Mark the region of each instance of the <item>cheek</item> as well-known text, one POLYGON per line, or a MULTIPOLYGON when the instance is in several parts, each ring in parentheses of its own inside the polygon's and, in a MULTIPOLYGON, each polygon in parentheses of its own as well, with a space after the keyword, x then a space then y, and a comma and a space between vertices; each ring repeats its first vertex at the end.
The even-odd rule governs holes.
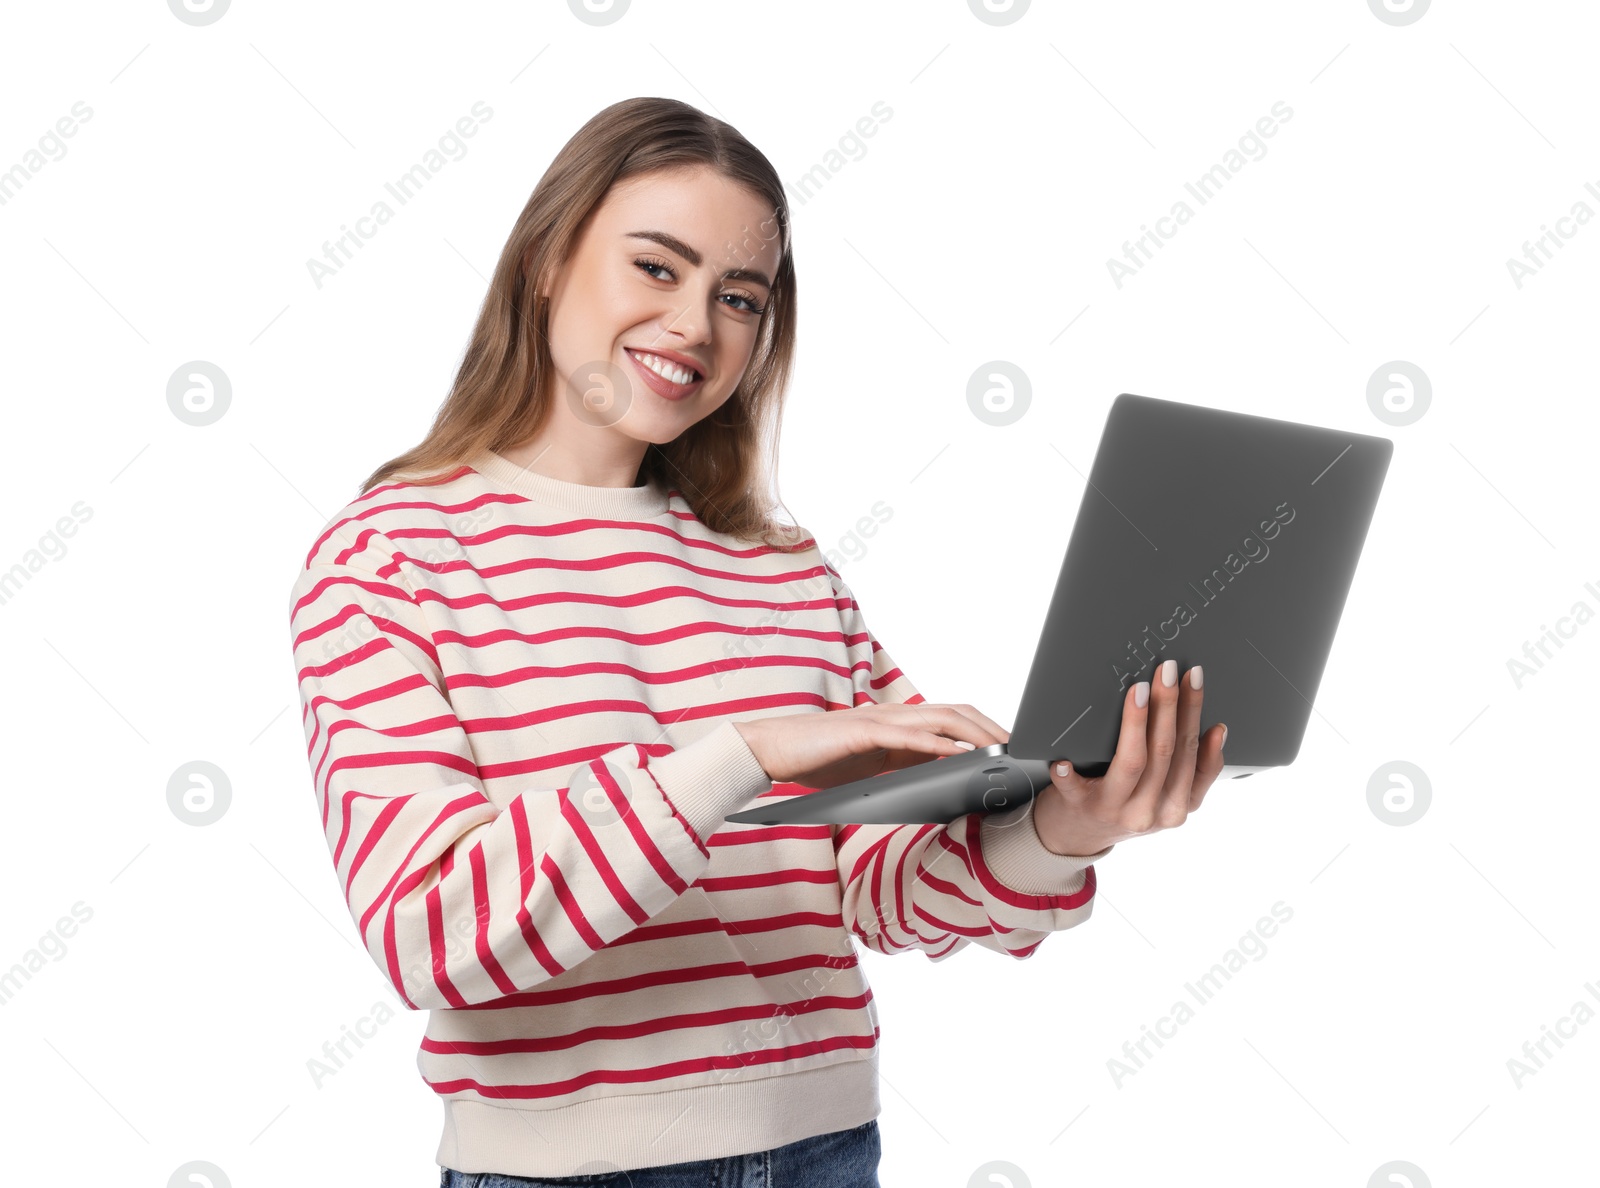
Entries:
POLYGON ((634 328, 636 323, 647 321, 651 315, 638 290, 619 278, 607 278, 592 288, 588 305, 592 327, 601 333, 624 332, 634 328))
POLYGON ((566 352, 588 356, 610 357, 619 348, 617 344, 639 336, 642 330, 658 313, 641 301, 640 294, 619 278, 601 277, 587 283, 572 283, 551 320, 551 332, 558 355, 564 343, 566 352))
POLYGON ((733 375, 742 372, 753 359, 757 340, 757 327, 734 327, 723 332, 723 341, 719 350, 718 360, 725 374, 733 375))

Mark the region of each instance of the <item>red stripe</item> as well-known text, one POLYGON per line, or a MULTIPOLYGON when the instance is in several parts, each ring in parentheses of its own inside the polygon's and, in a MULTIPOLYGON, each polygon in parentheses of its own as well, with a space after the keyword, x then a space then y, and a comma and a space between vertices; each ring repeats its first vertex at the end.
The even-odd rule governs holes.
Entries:
MULTIPOLYGON (((717 832, 709 843, 714 846, 731 846, 763 844, 787 840, 818 840, 831 837, 831 826, 826 824, 795 824, 770 826, 730 824, 717 832)), ((778 783, 773 788, 791 788, 795 785, 778 783)), ((774 793, 764 793, 763 798, 774 793)))
MULTIPOLYGON (((379 895, 360 918, 359 929, 363 936, 371 919, 381 909, 387 909, 388 923, 392 928, 393 902, 403 897, 427 877, 428 867, 406 873, 415 855, 432 834, 454 816, 485 801, 479 794, 459 797, 443 807, 441 812, 416 840, 379 895)), ((382 830, 375 828, 370 830, 362 842, 345 888, 347 900, 351 894, 354 870, 358 868, 374 845, 382 830)), ((393 818, 404 802, 403 798, 384 812, 378 820, 385 822, 393 818)))
MULTIPOLYGON (((465 547, 479 546, 509 539, 528 541, 516 552, 533 553, 532 543, 596 531, 623 531, 632 535, 659 536, 672 544, 746 561, 777 555, 779 550, 765 544, 740 548, 692 535, 653 521, 586 517, 543 525, 510 523, 478 533, 458 533, 447 527, 420 526, 392 527, 384 532, 385 539, 396 544, 403 541, 452 540, 465 547)), ((529 502, 519 497, 494 493, 452 505, 425 503, 390 504, 376 511, 423 508, 440 513, 440 518, 465 515, 481 507, 529 502)), ((821 567, 814 567, 809 573, 820 577, 821 567)), ((692 516, 679 518, 694 521, 692 516)))
POLYGON ((1078 891, 1063 895, 1039 895, 1014 891, 1000 882, 983 860, 979 841, 982 815, 974 813, 966 818, 966 849, 945 838, 946 843, 961 852, 965 861, 968 853, 974 858, 967 866, 973 871, 985 895, 1007 905, 1027 910, 1076 909, 1093 899, 1096 883, 1092 864, 1085 868, 1085 881, 1078 891))
POLYGON ((757 916, 730 921, 720 918, 677 921, 665 924, 641 926, 617 938, 608 947, 613 948, 632 943, 642 943, 665 938, 674 938, 720 932, 732 938, 793 928, 814 928, 837 929, 840 923, 838 912, 790 911, 772 915, 757 916))
POLYGON ((346 756, 336 760, 328 769, 325 777, 330 783, 334 775, 342 771, 361 771, 379 768, 414 765, 426 767, 431 766, 457 771, 475 780, 480 778, 479 770, 470 760, 449 752, 424 750, 412 751, 392 751, 346 756))
MULTIPOLYGON (((335 574, 320 580, 291 607, 291 627, 301 616, 302 609, 318 601, 323 593, 334 586, 353 586, 381 595, 387 595, 408 602, 414 602, 410 594, 400 587, 365 575, 335 574)), ((313 627, 293 636, 293 645, 297 648, 310 639, 324 633, 326 625, 319 621, 313 627)))
POLYGON ((554 978, 565 972, 565 967, 558 962, 539 934, 526 905, 528 895, 518 905, 516 920, 521 934, 530 951, 539 962, 548 977, 554 978))
POLYGON ((487 1057, 517 1054, 542 1054, 567 1050, 585 1043, 626 1041, 683 1030, 784 1017, 799 1017, 829 1010, 864 1010, 870 996, 864 993, 856 995, 821 995, 795 1002, 755 1004, 659 1016, 624 1024, 595 1024, 574 1031, 539 1037, 523 1037, 486 1041, 468 1041, 457 1039, 442 1042, 423 1037, 422 1050, 444 1054, 487 1057))
MULTIPOLYGON (((396 502, 367 508, 357 516, 346 517, 331 524, 317 539, 309 553, 307 562, 308 566, 327 540, 342 529, 345 525, 384 511, 399 508, 410 508, 431 506, 424 503, 412 503, 396 502)), ((418 485, 416 480, 396 480, 389 483, 376 486, 351 502, 348 506, 353 507, 375 500, 381 495, 409 486, 418 485)), ((428 485, 449 483, 468 473, 477 473, 467 466, 459 465, 428 485)))
MULTIPOLYGON (((629 811, 621 816, 638 848, 669 889, 676 895, 681 895, 688 889, 688 885, 658 847, 641 822, 637 813, 629 811)), ((687 822, 678 811, 648 768, 642 761, 640 766, 663 799, 669 806, 674 817, 704 855, 709 853, 687 822)), ((601 765, 595 769, 603 785, 612 786, 611 774, 601 765)), ((619 789, 612 802, 620 801, 621 795, 619 789)))
POLYGON ((604 943, 589 923, 558 864, 548 850, 540 859, 540 869, 550 881, 553 893, 582 941, 592 953, 604 947, 604 943))
POLYGON ((893 833, 874 846, 868 885, 876 929, 875 936, 879 939, 880 951, 888 953, 889 949, 880 946, 889 945, 898 950, 908 946, 892 940, 888 932, 889 920, 886 913, 885 891, 893 899, 896 914, 899 914, 898 899, 898 888, 887 884, 884 873, 887 854, 893 833))
POLYGON ((509 811, 512 817, 519 871, 520 887, 519 901, 525 903, 528 899, 536 880, 535 869, 536 855, 533 848, 529 825, 525 795, 520 795, 511 802, 509 811))
POLYGON ((768 962, 751 964, 741 960, 669 968, 558 987, 524 991, 510 997, 470 1006, 472 1010, 515 1010, 577 1002, 588 1002, 662 987, 734 979, 742 982, 750 979, 787 978, 793 974, 821 968, 847 969, 857 965, 854 957, 840 959, 826 954, 803 953, 768 962))
MULTIPOLYGON (((474 670, 449 673, 447 677, 449 691, 461 688, 504 688, 530 680, 557 679, 599 674, 627 676, 644 685, 666 685, 713 675, 725 671, 767 668, 815 669, 848 678, 853 670, 822 658, 783 652, 771 652, 761 655, 728 657, 656 672, 620 662, 596 661, 554 666, 530 666, 497 672, 474 670)), ((559 640, 613 638, 641 644, 663 643, 701 632, 677 628, 653 634, 662 638, 644 638, 641 634, 610 630, 564 630, 542 633, 538 640, 530 640, 522 633, 514 633, 517 642, 547 643, 559 640)), ((733 628, 721 628, 718 633, 769 638, 777 634, 815 638, 819 633, 733 628)), ((438 632, 437 644, 456 643, 474 649, 481 644, 467 644, 449 632, 438 632)))
POLYGON ((402 625, 381 615, 369 612, 359 607, 347 607, 330 621, 330 625, 336 627, 359 615, 375 627, 388 633, 334 658, 326 665, 304 669, 297 675, 303 680, 308 676, 321 678, 395 648, 388 635, 404 640, 428 657, 433 669, 437 671, 440 666, 437 650, 433 640, 423 638, 402 625))
POLYGON ((925 872, 922 876, 922 881, 939 894, 966 904, 973 907, 982 907, 980 901, 974 899, 954 883, 939 877, 929 872, 925 872))
MULTIPOLYGON (((635 714, 647 717, 659 726, 713 718, 731 717, 739 714, 788 706, 822 706, 828 703, 816 695, 804 692, 771 696, 736 698, 705 705, 655 711, 642 701, 622 698, 594 699, 538 710, 522 712, 512 717, 459 718, 460 726, 469 736, 528 727, 584 715, 605 714, 635 714)), ((484 774, 519 774, 556 766, 571 766, 579 755, 591 757, 620 744, 608 743, 584 750, 484 766, 484 774)), ((655 745, 651 749, 664 755, 672 750, 670 746, 655 745)))
MULTIPOLYGON (((441 856, 439 882, 428 891, 424 898, 432 967, 438 984, 445 999, 453 1007, 465 1006, 465 1000, 453 983, 448 971, 444 940, 445 924, 440 896, 441 886, 448 878, 454 866, 453 851, 447 851, 441 856)), ((474 847, 474 851, 479 851, 482 847, 474 847)))
POLYGON ((825 871, 801 867, 781 867, 753 873, 723 876, 702 876, 697 882, 704 890, 723 892, 754 888, 781 887, 799 884, 836 885, 838 878, 837 868, 831 867, 825 871))
POLYGON ((748 1053, 748 1058, 726 1056, 700 1057, 634 1069, 595 1069, 565 1080, 539 1084, 490 1085, 472 1078, 427 1082, 435 1092, 443 1095, 471 1091, 495 1100, 531 1100, 566 1095, 596 1084, 644 1085, 674 1077, 727 1069, 779 1063, 844 1049, 869 1050, 877 1045, 878 1029, 874 1028, 873 1036, 846 1035, 773 1049, 767 1048, 748 1053))
MULTIPOLYGON (((484 584, 500 578, 531 573, 562 572, 598 573, 640 565, 660 565, 680 569, 704 578, 744 584, 783 586, 803 582, 818 576, 816 568, 760 574, 697 565, 666 552, 638 549, 578 558, 534 557, 491 566, 475 566, 468 560, 434 561, 427 557, 414 558, 397 551, 385 563, 372 567, 379 578, 388 578, 400 573, 406 565, 436 577, 461 572, 469 573, 484 584)), ((349 556, 360 552, 371 534, 370 530, 358 538, 358 546, 338 555, 335 564, 346 564, 349 556)))
MULTIPOLYGON (((916 872, 919 878, 927 862, 927 850, 932 845, 923 846, 921 841, 931 833, 941 837, 945 831, 944 827, 933 824, 920 824, 913 826, 902 826, 901 830, 910 829, 916 830, 900 850, 896 863, 893 891, 896 922, 905 932, 921 941, 936 940, 940 938, 924 938, 917 934, 908 917, 908 905, 904 900, 901 889, 906 885, 906 864, 914 850, 918 852, 916 872)), ((916 884, 910 888, 913 898, 916 893, 916 884)))
POLYGON ((491 910, 486 859, 481 844, 470 849, 468 856, 471 870, 475 922, 474 950, 480 965, 488 974, 503 995, 515 993, 517 987, 493 953, 488 936, 488 926, 491 910))
MULTIPOLYGON (((357 533, 354 544, 349 544, 343 549, 336 552, 333 557, 331 563, 335 565, 345 565, 349 563, 351 558, 363 552, 370 540, 378 534, 377 529, 370 527, 363 527, 357 533)), ((382 570, 378 567, 373 567, 375 572, 382 576, 382 570)))
MULTIPOLYGON (((324 694, 314 694, 309 701, 303 701, 308 713, 315 715, 316 726, 308 743, 308 756, 315 754, 317 738, 322 738, 326 745, 321 756, 316 762, 314 777, 319 783, 323 782, 321 764, 327 760, 332 739, 333 731, 331 727, 326 737, 322 736, 319 710, 330 704, 341 709, 351 709, 385 700, 390 697, 429 684, 421 674, 414 674, 361 694, 339 700, 324 694)), ((348 728, 371 729, 358 721, 343 726, 337 718, 334 723, 342 730, 348 728)))
POLYGON ((759 596, 765 591, 753 592, 749 597, 736 597, 686 585, 655 585, 618 594, 576 590, 546 590, 497 598, 483 591, 453 595, 427 587, 416 590, 412 596, 417 606, 426 603, 450 610, 461 610, 484 606, 493 606, 507 613, 567 603, 630 609, 666 601, 693 600, 717 607, 765 610, 771 619, 780 615, 833 609, 832 600, 827 598, 784 601, 759 596))
MULTIPOLYGON (((485 779, 504 778, 510 776, 520 776, 554 770, 565 774, 581 763, 588 763, 624 745, 613 741, 606 741, 524 760, 487 765, 479 769, 485 779)), ((668 744, 637 744, 652 752, 671 753, 672 747, 668 744)))
MULTIPOLYGON (((645 922, 651 916, 635 900, 621 881, 581 811, 573 805, 569 788, 558 793, 559 813, 566 822, 589 858, 592 866, 614 899, 637 925, 645 922)), ((625 799, 611 781, 603 781, 601 787, 619 818, 629 810, 625 799)), ((600 942, 591 947, 598 948, 604 945, 600 942)))

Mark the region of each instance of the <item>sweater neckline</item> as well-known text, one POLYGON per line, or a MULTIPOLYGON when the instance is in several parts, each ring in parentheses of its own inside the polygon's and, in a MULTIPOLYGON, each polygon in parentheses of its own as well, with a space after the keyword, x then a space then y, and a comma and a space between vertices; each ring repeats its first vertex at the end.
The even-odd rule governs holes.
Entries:
POLYGON ((619 518, 654 518, 667 512, 670 501, 669 492, 652 476, 644 485, 629 487, 592 486, 559 479, 527 469, 493 450, 486 450, 467 464, 491 484, 521 495, 531 500, 572 513, 619 518))

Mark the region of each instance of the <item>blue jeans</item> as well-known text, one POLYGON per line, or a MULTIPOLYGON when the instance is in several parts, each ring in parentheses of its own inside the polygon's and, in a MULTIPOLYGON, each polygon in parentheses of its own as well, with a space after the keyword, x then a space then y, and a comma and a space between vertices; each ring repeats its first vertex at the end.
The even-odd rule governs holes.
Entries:
POLYGON ((564 1185, 592 1185, 604 1188, 880 1188, 876 1172, 882 1152, 876 1119, 856 1128, 810 1137, 767 1151, 724 1158, 676 1163, 633 1170, 562 1177, 522 1177, 492 1173, 463 1173, 447 1167, 441 1169, 440 1188, 541 1188, 564 1185))

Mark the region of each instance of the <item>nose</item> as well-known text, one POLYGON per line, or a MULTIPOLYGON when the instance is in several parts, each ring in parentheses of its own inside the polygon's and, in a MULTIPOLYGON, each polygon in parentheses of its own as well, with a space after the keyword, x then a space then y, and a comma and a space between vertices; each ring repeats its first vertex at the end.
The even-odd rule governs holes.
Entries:
POLYGON ((695 345, 709 342, 711 321, 711 305, 715 299, 715 292, 708 292, 702 295, 687 295, 680 305, 673 309, 663 333, 664 337, 669 333, 678 335, 686 345, 695 345))

